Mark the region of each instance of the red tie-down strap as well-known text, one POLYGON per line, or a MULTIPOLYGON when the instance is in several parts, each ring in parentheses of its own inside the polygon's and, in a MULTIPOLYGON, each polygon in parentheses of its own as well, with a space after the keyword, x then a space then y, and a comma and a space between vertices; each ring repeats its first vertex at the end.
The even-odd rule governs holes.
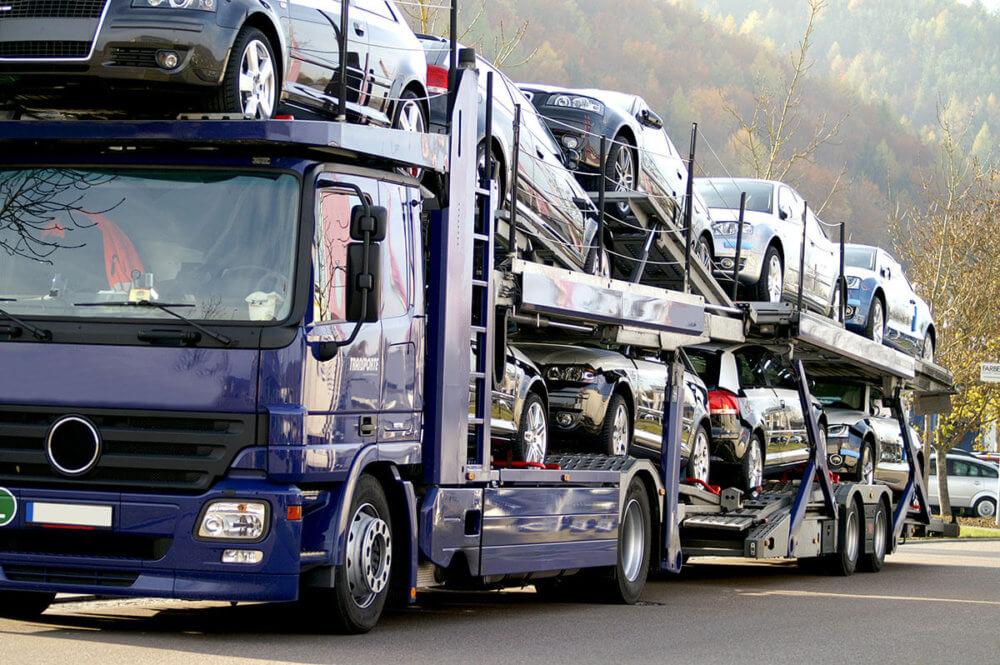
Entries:
POLYGON ((696 478, 686 478, 685 481, 688 484, 693 484, 700 485, 707 491, 715 495, 720 495, 721 491, 721 487, 717 485, 711 485, 700 479, 696 478))

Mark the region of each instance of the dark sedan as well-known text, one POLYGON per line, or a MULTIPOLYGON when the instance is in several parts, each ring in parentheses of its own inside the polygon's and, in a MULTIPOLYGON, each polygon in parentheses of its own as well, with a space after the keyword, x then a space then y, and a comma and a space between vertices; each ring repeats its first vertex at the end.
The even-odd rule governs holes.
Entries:
POLYGON ((302 116, 328 117, 337 110, 341 72, 347 70, 347 113, 353 119, 422 132, 426 126, 426 70, 422 49, 396 6, 390 0, 352 0, 350 6, 346 69, 339 63, 340 0, 289 0, 274 4, 260 0, 83 0, 79 2, 35 2, 31 0, 4 0, 0 14, 0 103, 29 111, 49 109, 162 115, 186 109, 239 113, 249 118, 269 118, 281 109, 302 116))
MULTIPOLYGON (((500 193, 502 211, 509 211, 512 179, 515 107, 521 106, 518 165, 518 228, 524 231, 532 243, 532 254, 539 259, 553 259, 564 267, 572 269, 585 269, 597 227, 597 209, 575 177, 563 164, 563 156, 558 144, 530 102, 512 81, 482 57, 477 56, 480 99, 478 125, 481 161, 485 162, 485 130, 487 75, 493 73, 493 114, 491 151, 500 193)), ((449 49, 447 40, 436 37, 420 35, 427 57, 427 76, 432 94, 430 101, 430 131, 446 133, 449 49)), ((499 222, 498 240, 506 242, 507 234, 499 222)))
MULTIPOLYGON (((658 461, 661 455, 663 430, 663 413, 668 374, 667 366, 654 357, 632 352, 628 355, 604 348, 573 346, 561 344, 523 343, 518 347, 541 368, 549 389, 553 439, 559 439, 562 445, 580 449, 581 437, 589 447, 603 454, 643 456, 658 461)), ((686 476, 707 482, 709 477, 709 420, 707 408, 707 390, 696 374, 687 367, 685 371, 681 457, 686 476)))
MULTIPOLYGON (((730 349, 716 346, 704 346, 686 349, 691 362, 709 390, 709 408, 711 415, 712 465, 717 471, 735 471, 738 487, 751 491, 760 485, 764 476, 790 469, 809 460, 809 450, 805 420, 793 371, 782 358, 763 347, 748 345, 730 349)), ((821 444, 825 450, 826 417, 821 414, 819 422, 821 444)), ((814 402, 815 408, 820 409, 820 403, 814 402)))
POLYGON ((845 272, 848 290, 847 327, 874 340, 933 363, 936 340, 935 325, 928 305, 917 293, 906 277, 900 264, 887 252, 877 247, 850 243, 845 249, 845 272))

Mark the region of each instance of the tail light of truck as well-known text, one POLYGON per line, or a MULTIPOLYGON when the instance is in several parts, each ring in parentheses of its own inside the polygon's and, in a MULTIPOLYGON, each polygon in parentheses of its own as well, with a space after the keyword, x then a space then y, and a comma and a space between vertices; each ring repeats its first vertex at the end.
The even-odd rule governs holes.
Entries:
POLYGON ((736 395, 726 390, 718 390, 709 392, 708 396, 709 404, 709 410, 711 415, 737 415, 739 412, 739 407, 736 395))
POLYGON ((427 89, 429 94, 445 94, 448 92, 449 78, 449 72, 448 68, 437 66, 427 65, 427 89))

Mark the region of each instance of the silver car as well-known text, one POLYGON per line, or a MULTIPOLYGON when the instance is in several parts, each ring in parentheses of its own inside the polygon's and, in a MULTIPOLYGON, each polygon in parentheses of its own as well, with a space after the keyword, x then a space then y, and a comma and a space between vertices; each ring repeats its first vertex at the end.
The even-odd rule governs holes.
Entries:
MULTIPOLYGON (((695 187, 707 204, 713 223, 714 250, 713 255, 716 275, 722 278, 731 277, 735 260, 741 191, 747 193, 740 260, 739 279, 747 299, 766 302, 795 301, 798 295, 801 251, 803 246, 803 212, 806 202, 794 189, 780 182, 756 179, 695 178, 695 187)), ((834 315, 839 308, 839 292, 835 287, 839 273, 839 248, 829 239, 821 222, 809 209, 806 215, 805 268, 802 286, 804 306, 825 315, 834 315)))

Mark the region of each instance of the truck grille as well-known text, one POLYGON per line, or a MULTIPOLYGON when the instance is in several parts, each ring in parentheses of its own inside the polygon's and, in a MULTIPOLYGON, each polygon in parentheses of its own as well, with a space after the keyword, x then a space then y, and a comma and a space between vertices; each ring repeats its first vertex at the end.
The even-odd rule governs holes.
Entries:
POLYGON ((16 18, 100 18, 107 0, 4 0, 2 5, 11 9, 0 12, 0 21, 16 18))
POLYGON ((64 530, 32 529, 9 530, 0 528, 0 553, 71 556, 122 559, 135 559, 151 561, 163 558, 167 553, 172 542, 171 537, 123 534, 108 532, 89 532, 64 530))
POLYGON ((35 487, 164 493, 197 493, 205 490, 226 473, 239 451, 256 443, 258 427, 266 426, 264 418, 253 415, 176 412, 149 412, 2 406, 0 410, 0 486, 7 484, 23 487, 35 487), (87 417, 96 426, 102 441, 102 454, 94 469, 79 477, 66 477, 56 472, 49 463, 44 448, 44 442, 52 423, 69 414, 87 417))
POLYGON ((7 58, 80 58, 85 57, 90 53, 91 41, 9 41, 0 43, 0 57, 7 58))
POLYGON ((127 587, 133 585, 138 577, 138 573, 125 572, 116 570, 74 568, 60 568, 44 566, 36 566, 5 565, 1 568, 6 578, 12 581, 40 584, 58 584, 115 587, 127 587))

